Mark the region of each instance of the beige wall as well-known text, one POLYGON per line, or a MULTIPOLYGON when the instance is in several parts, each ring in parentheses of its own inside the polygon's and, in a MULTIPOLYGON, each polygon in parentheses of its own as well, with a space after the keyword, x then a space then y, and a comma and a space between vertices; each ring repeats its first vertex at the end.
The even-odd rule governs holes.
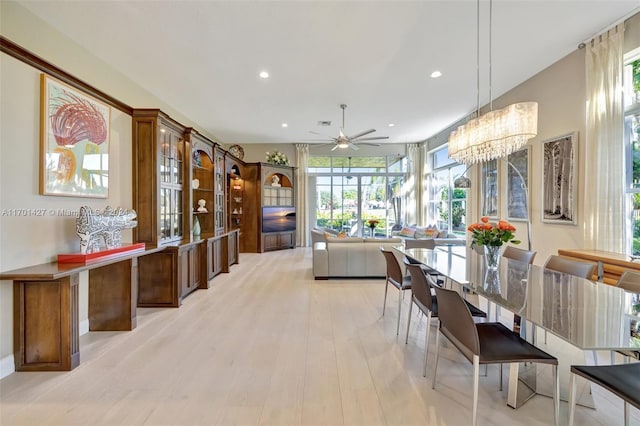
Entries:
MULTIPOLYGON (((530 151, 529 186, 532 233, 532 249, 538 252, 535 263, 542 265, 551 254, 556 254, 558 248, 585 248, 584 238, 585 224, 584 206, 585 192, 589 190, 584 184, 585 171, 584 162, 585 157, 586 99, 585 49, 578 49, 494 101, 494 110, 516 102, 529 101, 537 101, 539 105, 538 136, 529 141, 530 151), (578 205, 577 225, 570 225, 547 223, 541 222, 542 208, 542 143, 546 140, 577 131, 578 171, 578 205)), ((625 52, 632 50, 640 45, 640 13, 627 21, 625 29, 625 52)), ((500 201, 499 216, 505 219, 507 210, 506 190, 507 164, 502 160, 500 168, 500 201)), ((517 235, 523 242, 521 246, 526 248, 526 226, 522 221, 516 224, 518 230, 517 235)), ((472 211, 478 211, 480 203, 478 194, 474 191, 475 199, 471 201, 472 211)))
MULTIPOLYGON (((551 254, 557 254, 557 248, 576 248, 583 247, 584 235, 584 166, 585 108, 586 103, 585 80, 585 49, 575 51, 494 101, 494 109, 498 109, 512 103, 526 101, 537 101, 539 110, 538 125, 538 135, 529 142, 530 149, 529 182, 531 224, 532 228, 532 249, 538 252, 535 263, 542 265, 551 254), (542 142, 571 132, 577 132, 578 160, 578 208, 577 225, 545 223, 541 222, 542 208, 542 165, 543 157, 542 142)), ((500 167, 499 217, 506 218, 507 214, 506 182, 508 165, 501 160, 500 167)), ((517 235, 523 242, 521 246, 526 248, 526 227, 524 222, 514 223, 518 229, 517 235)))
MULTIPOLYGON (((311 155, 320 155, 351 156, 355 157, 360 156, 404 156, 406 153, 406 144, 387 144, 378 147, 366 146, 362 146, 356 151, 349 149, 342 149, 331 152, 331 146, 325 146, 321 147, 312 145, 310 148, 311 155)), ((251 144, 242 146, 245 153, 244 161, 249 162, 266 162, 266 152, 272 152, 276 149, 289 157, 290 165, 295 165, 296 157, 296 149, 294 144, 251 144)))

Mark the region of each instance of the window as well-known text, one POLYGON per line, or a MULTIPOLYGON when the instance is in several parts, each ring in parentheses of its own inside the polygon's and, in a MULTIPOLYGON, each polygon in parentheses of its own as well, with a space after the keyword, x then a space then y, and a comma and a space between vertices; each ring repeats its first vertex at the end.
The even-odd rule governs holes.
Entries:
POLYGON ((343 231, 350 235, 369 236, 389 236, 394 225, 402 222, 402 191, 405 180, 407 166, 404 157, 310 157, 308 167, 309 176, 315 181, 315 225, 343 231), (377 221, 373 227, 368 226, 369 220, 377 221))
POLYGON ((439 230, 446 230, 464 237, 466 229, 466 190, 453 188, 453 183, 456 178, 461 176, 466 170, 465 166, 457 163, 449 158, 448 153, 448 147, 444 147, 432 153, 432 162, 433 170, 429 177, 429 205, 428 210, 429 224, 435 224, 439 230))
POLYGON ((624 70, 624 90, 625 108, 624 131, 626 162, 626 211, 631 213, 627 219, 627 251, 636 256, 640 255, 640 51, 636 50, 628 55, 624 70))

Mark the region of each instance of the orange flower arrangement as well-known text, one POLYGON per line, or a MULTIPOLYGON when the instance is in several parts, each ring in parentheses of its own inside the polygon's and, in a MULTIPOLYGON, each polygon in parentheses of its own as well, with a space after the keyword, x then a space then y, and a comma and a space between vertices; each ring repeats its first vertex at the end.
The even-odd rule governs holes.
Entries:
POLYGON ((505 243, 510 242, 514 244, 520 244, 519 240, 514 239, 516 228, 508 222, 504 220, 499 220, 497 224, 490 223, 488 217, 485 216, 481 218, 481 222, 472 224, 466 229, 472 233, 471 239, 473 245, 501 246, 505 243))
POLYGON ((375 219, 371 219, 367 221, 368 227, 373 228, 375 228, 379 222, 379 220, 375 219))

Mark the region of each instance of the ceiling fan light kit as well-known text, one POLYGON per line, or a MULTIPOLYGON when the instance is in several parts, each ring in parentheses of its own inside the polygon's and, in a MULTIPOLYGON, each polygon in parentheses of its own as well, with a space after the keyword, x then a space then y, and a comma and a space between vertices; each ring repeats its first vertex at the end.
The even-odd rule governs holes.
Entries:
MULTIPOLYGON (((375 129, 369 129, 350 136, 344 135, 345 123, 345 110, 347 106, 346 104, 341 104, 340 107, 342 110, 342 127, 340 128, 338 137, 327 137, 327 143, 320 145, 335 145, 330 151, 334 151, 339 148, 342 149, 350 148, 357 151, 359 149, 357 145, 362 145, 379 146, 379 144, 366 142, 365 141, 389 139, 385 136, 363 138, 368 135, 376 131, 375 129)), ((323 136, 322 134, 312 131, 309 132, 313 134, 323 136)))

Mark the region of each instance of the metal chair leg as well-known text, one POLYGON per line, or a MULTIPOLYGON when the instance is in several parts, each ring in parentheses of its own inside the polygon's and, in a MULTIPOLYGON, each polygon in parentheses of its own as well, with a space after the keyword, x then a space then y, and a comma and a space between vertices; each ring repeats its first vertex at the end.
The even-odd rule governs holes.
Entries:
POLYGON ((408 342, 408 336, 410 328, 411 317, 412 311, 413 301, 411 301, 408 315, 406 333, 405 344, 409 343, 408 342))
POLYGON ((400 335, 399 334, 399 327, 401 311, 402 299, 403 291, 399 291, 398 298, 398 308, 397 321, 397 325, 396 336, 400 335))
POLYGON ((473 359, 473 367, 474 371, 473 382, 473 391, 472 426, 476 426, 477 422, 477 407, 478 397, 479 375, 479 356, 474 354, 473 359))
POLYGON ((558 368, 557 364, 552 366, 554 385, 553 393, 554 415, 554 425, 557 426, 559 425, 559 406, 560 396, 559 381, 558 368))
POLYGON ((388 278, 385 284, 385 291, 384 295, 383 308, 382 315, 383 317, 385 313, 386 303, 388 288, 388 278))
POLYGON ((426 372, 428 356, 430 329, 431 314, 430 310, 427 314, 426 328, 425 347, 425 353, 423 367, 423 377, 426 377, 426 372))
POLYGON ((573 426, 574 422, 575 413, 576 399, 576 374, 570 373, 569 398, 569 421, 568 426, 573 426))
POLYGON ((499 375, 500 385, 499 390, 502 391, 503 389, 503 365, 501 362, 499 365, 499 375))
POLYGON ((624 424, 625 426, 629 426, 629 405, 625 400, 624 405, 624 424))
POLYGON ((435 389, 436 378, 438 362, 439 355, 440 341, 440 332, 438 327, 436 337, 436 351, 434 369, 433 377, 432 382, 432 389, 435 389))

